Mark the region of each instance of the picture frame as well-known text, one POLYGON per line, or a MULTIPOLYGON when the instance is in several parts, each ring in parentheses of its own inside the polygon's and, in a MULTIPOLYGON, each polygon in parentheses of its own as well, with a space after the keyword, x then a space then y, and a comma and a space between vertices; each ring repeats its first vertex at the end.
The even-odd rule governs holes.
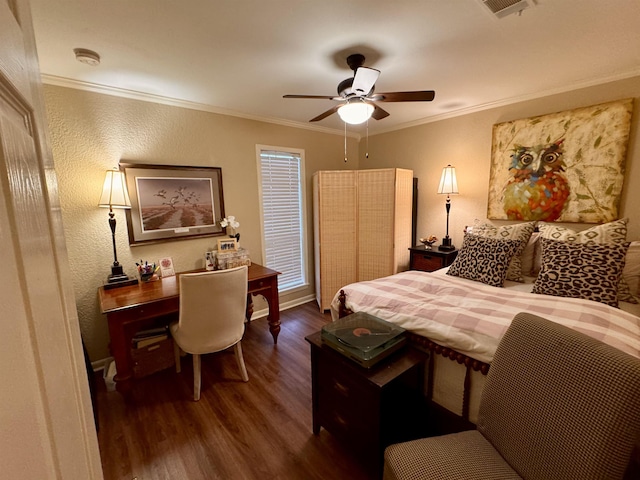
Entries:
POLYGON ((238 244, 236 238, 224 238, 222 239, 218 239, 217 242, 218 249, 218 253, 222 253, 233 252, 238 251, 238 244))
POLYGON ((172 258, 171 257, 160 258, 158 263, 160 267, 161 275, 163 278, 176 275, 175 274, 172 258))
POLYGON ((491 167, 490 172, 487 218, 498 220, 533 221, 576 223, 606 223, 619 218, 619 206, 625 175, 625 166, 633 108, 633 98, 616 101, 497 124, 493 126, 491 167))
POLYGON ((221 167, 201 167, 129 163, 125 161, 120 163, 120 170, 124 173, 131 202, 131 208, 126 210, 127 225, 130 245, 136 245, 196 238, 200 237, 225 235, 226 231, 219 223, 225 216, 221 167))

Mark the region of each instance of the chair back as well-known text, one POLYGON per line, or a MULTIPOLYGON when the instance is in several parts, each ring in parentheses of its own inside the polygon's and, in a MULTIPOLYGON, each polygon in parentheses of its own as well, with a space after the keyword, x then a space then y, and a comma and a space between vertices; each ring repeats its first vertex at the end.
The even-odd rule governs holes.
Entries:
POLYGON ((180 301, 178 330, 180 330, 180 347, 188 353, 199 354, 222 350, 235 344, 243 338, 248 286, 248 270, 246 266, 225 270, 198 273, 184 274, 179 276, 180 288, 180 301))
POLYGON ((640 360, 579 332, 530 314, 522 313, 517 315, 499 344, 484 387, 479 410, 478 429, 494 446, 518 474, 528 480, 574 478, 584 480, 599 478, 622 478, 630 461, 632 450, 640 432, 640 360))

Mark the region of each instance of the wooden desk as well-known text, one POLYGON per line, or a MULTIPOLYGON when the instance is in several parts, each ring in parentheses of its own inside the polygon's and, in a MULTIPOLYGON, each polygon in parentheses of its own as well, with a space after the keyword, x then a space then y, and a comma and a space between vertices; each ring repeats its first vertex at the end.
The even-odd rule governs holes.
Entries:
MULTIPOLYGON (((116 389, 126 396, 130 393, 133 377, 133 368, 131 356, 131 341, 136 332, 162 321, 162 316, 167 323, 173 318, 177 319, 179 308, 179 275, 163 278, 157 281, 106 290, 101 286, 98 290, 101 312, 107 316, 110 338, 110 348, 116 364, 117 373, 115 377, 116 389)), ((276 345, 280 327, 279 303, 277 277, 280 272, 253 263, 248 269, 247 317, 250 321, 253 309, 252 295, 262 295, 268 303, 268 317, 269 329, 276 345)))

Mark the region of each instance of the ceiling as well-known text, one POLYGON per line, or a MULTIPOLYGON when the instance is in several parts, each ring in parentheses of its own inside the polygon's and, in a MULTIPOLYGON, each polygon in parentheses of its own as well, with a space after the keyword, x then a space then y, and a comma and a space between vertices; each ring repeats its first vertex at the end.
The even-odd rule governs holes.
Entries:
MULTIPOLYGON (((336 114, 310 125, 307 121, 335 105, 331 100, 281 98, 285 94, 334 95, 339 82, 353 75, 345 60, 349 53, 364 53, 366 66, 381 70, 375 92, 436 90, 434 102, 390 103, 380 104, 391 116, 369 122, 370 135, 452 116, 640 74, 640 2, 636 0, 536 0, 533 7, 498 20, 480 0, 30 0, 43 82, 271 121, 343 131, 344 125, 336 114), (101 65, 94 67, 75 61, 73 48, 92 49, 101 55, 101 65)), ((364 133, 366 126, 349 126, 350 133, 364 133)))

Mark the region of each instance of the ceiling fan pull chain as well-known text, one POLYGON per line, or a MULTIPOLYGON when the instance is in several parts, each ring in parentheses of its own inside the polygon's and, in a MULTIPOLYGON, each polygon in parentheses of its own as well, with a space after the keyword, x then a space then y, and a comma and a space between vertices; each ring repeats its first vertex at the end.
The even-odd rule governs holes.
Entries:
POLYGON ((347 163, 347 132, 346 121, 344 124, 344 162, 347 163))
POLYGON ((366 151, 365 156, 367 160, 369 157, 368 149, 369 147, 369 121, 367 118, 366 127, 366 151))

